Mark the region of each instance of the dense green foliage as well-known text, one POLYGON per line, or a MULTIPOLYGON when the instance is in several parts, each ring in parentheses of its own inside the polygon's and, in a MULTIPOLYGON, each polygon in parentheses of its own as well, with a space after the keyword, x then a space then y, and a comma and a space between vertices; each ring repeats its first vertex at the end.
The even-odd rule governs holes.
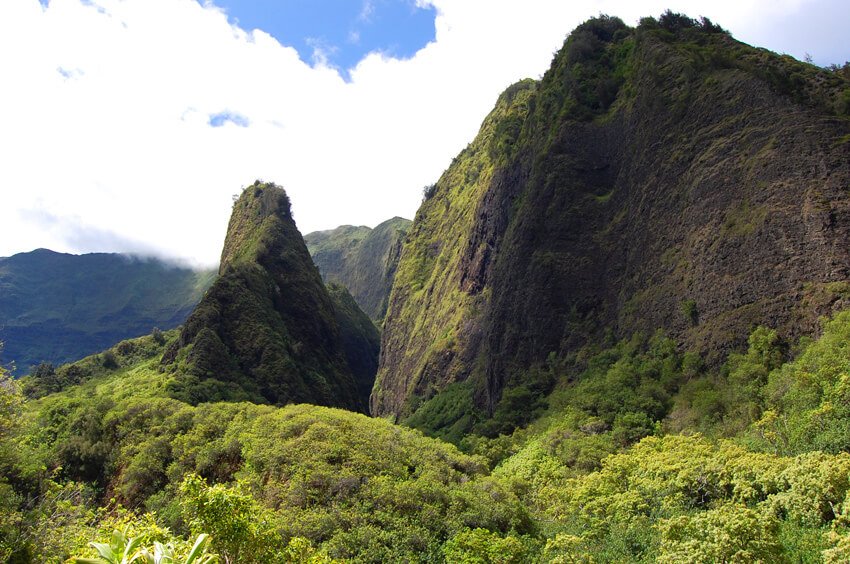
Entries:
MULTIPOLYGON (((19 434, 20 444, 28 450, 3 472, 21 496, 7 499, 20 513, 10 529, 27 543, 30 556, 54 553, 43 561, 58 561, 85 548, 87 540, 112 532, 117 505, 155 512, 157 521, 183 537, 209 532, 213 551, 241 562, 277 562, 288 547, 302 551, 319 546, 331 557, 359 561, 441 558, 442 543, 466 529, 483 528, 503 536, 532 534, 536 528, 513 492, 503 484, 488 477, 484 460, 459 453, 456 448, 383 421, 344 411, 301 405, 276 408, 246 403, 218 403, 193 406, 165 396, 172 375, 158 371, 155 358, 95 378, 28 404, 19 434), (51 516, 55 538, 42 540, 36 532, 51 516), (51 501, 54 489, 62 500, 57 511, 51 501), (114 503, 97 510, 108 494, 114 503), (23 475, 28 466, 35 466, 34 476, 23 475)), ((143 543, 174 541, 168 532, 155 538, 149 535, 143 543)))
POLYGON ((14 363, 14 375, 28 374, 39 363, 46 362, 56 365, 73 361, 104 349, 121 340, 149 333, 155 327, 171 329, 183 322, 214 278, 213 270, 196 270, 169 264, 153 258, 144 259, 115 254, 68 255, 41 249, 0 259, 0 339, 7 343, 0 360, 5 365, 14 363))
POLYGON ((68 557, 97 558, 90 541, 107 542, 115 529, 136 540, 133 551, 172 550, 176 558, 185 558, 199 534, 210 534, 209 551, 232 562, 429 561, 466 562, 593 562, 842 561, 850 551, 850 458, 842 415, 835 407, 850 403, 850 389, 840 383, 846 372, 850 311, 825 323, 821 337, 788 349, 771 330, 756 328, 745 352, 731 354, 723 368, 710 369, 662 335, 640 336, 576 354, 573 367, 557 363, 539 370, 558 380, 539 417, 513 434, 460 435, 465 455, 452 445, 387 422, 340 410, 303 405, 280 408, 248 403, 210 403, 194 406, 166 397, 171 374, 157 370, 157 356, 169 343, 160 344, 131 365, 116 351, 117 369, 106 369, 57 393, 26 402, 13 379, 0 384, 0 440, 3 500, 0 542, 3 558, 10 562, 59 562, 68 557), (699 428, 707 434, 682 434, 699 428))

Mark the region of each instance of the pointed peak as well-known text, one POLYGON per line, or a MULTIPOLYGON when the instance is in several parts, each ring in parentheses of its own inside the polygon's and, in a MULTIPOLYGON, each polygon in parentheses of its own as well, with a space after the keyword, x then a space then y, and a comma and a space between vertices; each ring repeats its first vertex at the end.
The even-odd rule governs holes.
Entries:
POLYGON ((278 185, 258 180, 244 189, 234 204, 220 261, 220 274, 235 263, 256 260, 261 249, 261 242, 269 231, 276 231, 275 227, 284 224, 294 226, 289 198, 284 189, 278 185))

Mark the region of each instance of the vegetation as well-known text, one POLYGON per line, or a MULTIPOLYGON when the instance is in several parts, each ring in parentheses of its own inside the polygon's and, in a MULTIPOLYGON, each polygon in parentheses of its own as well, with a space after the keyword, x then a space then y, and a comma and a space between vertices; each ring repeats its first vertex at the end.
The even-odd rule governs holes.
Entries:
POLYGON ((373 229, 363 226, 341 226, 333 230, 310 233, 304 236, 305 243, 325 282, 341 284, 349 290, 360 308, 378 324, 382 321, 387 309, 389 295, 395 275, 402 245, 411 224, 410 220, 395 217, 380 224, 373 229))
POLYGON ((39 363, 63 364, 100 351, 122 340, 150 333, 153 327, 171 329, 183 322, 214 279, 215 272, 211 270, 196 270, 169 264, 154 258, 143 259, 115 254, 68 255, 40 249, 0 259, 0 337, 6 344, 2 362, 15 365, 12 371, 15 375, 29 374, 39 363))
POLYGON ((382 420, 335 409, 296 404, 281 408, 247 403, 208 403, 194 406, 166 397, 171 374, 157 370, 156 354, 37 399, 26 400, 15 381, 5 376, 0 386, 0 440, 4 512, 0 527, 2 558, 9 562, 61 562, 74 555, 81 562, 155 561, 168 555, 175 562, 223 562, 440 561, 454 562, 619 561, 842 561, 850 545, 850 456, 841 405, 850 403, 841 379, 846 375, 850 312, 842 312, 824 325, 822 336, 789 350, 771 329, 756 328, 745 352, 731 354, 723 368, 710 369, 662 335, 639 336, 575 356, 581 372, 558 364, 543 370, 558 379, 539 417, 511 434, 463 435, 460 442, 468 455, 449 444, 382 420))
POLYGON ((22 495, 14 500, 20 518, 10 525, 32 555, 53 554, 43 561, 60 561, 72 554, 80 554, 88 541, 113 530, 121 507, 137 508, 138 518, 160 527, 151 533, 128 532, 126 537, 143 538, 139 545, 174 542, 173 530, 183 539, 210 533, 212 551, 233 562, 280 562, 287 550, 348 560, 377 561, 439 557, 444 542, 467 528, 483 528, 501 535, 528 535, 535 527, 512 491, 488 477, 484 460, 461 454, 456 448, 383 421, 339 410, 302 405, 279 408, 243 403, 186 404, 163 396, 169 376, 156 370, 156 364, 149 361, 118 373, 108 374, 28 404, 17 440, 34 448, 8 471, 9 485, 22 495), (45 523, 48 518, 60 540, 43 538, 34 533, 45 523), (32 463, 38 466, 34 482, 28 482, 22 472, 32 463), (50 489, 58 488, 64 501, 51 501, 50 489), (42 492, 27 501, 26 491, 42 492))
MULTIPOLYGON (((697 251, 711 254, 700 273, 733 281, 730 248, 760 252, 752 243, 779 217, 762 201, 739 195, 700 230, 696 242, 666 240, 637 256, 611 242, 639 243, 652 229, 622 227, 629 213, 653 215, 615 186, 607 168, 591 167, 611 130, 595 129, 633 117, 632 129, 669 128, 626 112, 663 101, 665 120, 688 106, 691 94, 736 81, 762 54, 736 43, 716 24, 668 12, 633 29, 614 17, 597 17, 576 29, 541 82, 521 81, 504 92, 476 138, 429 192, 407 237, 392 292, 382 355, 387 359, 374 389, 370 386, 378 343, 377 329, 343 285, 323 284, 293 223, 286 193, 274 185, 255 182, 235 202, 219 277, 182 329, 131 339, 69 365, 41 364, 18 382, 0 367, 0 563, 79 563, 456 562, 469 563, 610 562, 846 562, 850 556, 850 320, 844 281, 794 281, 794 297, 771 295, 776 309, 759 310, 758 291, 770 292, 786 282, 763 269, 746 284, 716 295, 688 270, 697 251), (595 270, 594 253, 639 266, 633 271, 595 270), (641 94, 637 86, 662 82, 671 76, 677 88, 641 94), (836 312, 814 332, 805 323, 825 308, 836 312), (374 418, 360 413, 370 389, 374 418), (748 301, 717 312, 722 299, 748 301), (789 331, 790 311, 801 327, 789 331), (751 322, 777 319, 776 328, 751 322), (353 411, 302 402, 342 405, 353 411)), ((771 55, 754 89, 777 88, 787 101, 829 110, 836 83, 812 90, 792 72, 818 72, 771 55)), ((812 196, 806 230, 838 220, 812 196)), ((333 233, 316 244, 333 246, 333 233)))

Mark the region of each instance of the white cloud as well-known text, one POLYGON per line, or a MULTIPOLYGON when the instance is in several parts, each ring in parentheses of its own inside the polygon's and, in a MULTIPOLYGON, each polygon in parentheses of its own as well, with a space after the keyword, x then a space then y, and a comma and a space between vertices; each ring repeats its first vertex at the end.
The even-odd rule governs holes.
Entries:
POLYGON ((568 32, 585 18, 603 12, 619 15, 629 23, 668 8, 711 18, 744 40, 801 56, 808 51, 822 64, 850 59, 841 28, 850 18, 845 2, 790 0, 746 0, 712 3, 708 10, 700 2, 667 0, 637 3, 621 0, 558 2, 547 0, 432 0, 438 12, 436 39, 407 61, 371 53, 352 70, 350 83, 324 64, 306 65, 295 52, 261 31, 247 32, 231 26, 219 9, 190 0, 52 0, 46 9, 36 0, 3 0, 0 4, 0 202, 0 256, 43 246, 69 252, 149 249, 159 254, 209 264, 217 260, 230 210, 231 196, 258 177, 286 186, 302 233, 348 223, 373 225, 395 215, 413 216, 424 185, 432 183, 474 134, 500 92, 517 79, 542 75, 568 32), (820 27, 806 34, 802 21, 816 22, 820 27), (34 216, 54 218, 53 222, 33 221, 34 216))

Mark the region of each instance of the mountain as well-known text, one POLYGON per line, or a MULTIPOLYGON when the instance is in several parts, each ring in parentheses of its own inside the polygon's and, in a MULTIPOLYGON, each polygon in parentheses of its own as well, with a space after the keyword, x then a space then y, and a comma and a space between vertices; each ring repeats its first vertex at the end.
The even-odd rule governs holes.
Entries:
POLYGON ((302 402, 365 411, 374 376, 379 343, 376 330, 343 288, 328 293, 291 216, 290 203, 284 190, 274 185, 257 182, 244 190, 234 205, 222 253, 218 277, 185 323, 178 339, 163 355, 162 365, 175 374, 169 389, 173 396, 193 404, 222 399, 248 399, 279 404, 302 402))
POLYGON ((337 282, 348 288, 361 308, 374 320, 381 321, 385 315, 389 293, 393 282, 404 239, 411 224, 411 220, 395 217, 380 224, 373 229, 363 226, 341 226, 333 230, 313 232, 303 238, 325 282, 337 282))
POLYGON ((26 373, 32 366, 42 362, 59 364, 75 360, 106 348, 124 339, 150 333, 153 328, 170 329, 184 321, 213 279, 215 272, 179 267, 156 259, 104 253, 73 255, 40 249, 0 259, 0 342, 4 343, 0 358, 4 363, 15 362, 16 373, 26 373))
POLYGON ((586 359, 596 345, 634 334, 661 330, 713 367, 743 345, 753 326, 767 324, 788 341, 818 332, 818 317, 847 305, 850 291, 850 83, 842 75, 740 43, 714 24, 668 13, 659 20, 648 18, 632 29, 616 18, 600 17, 582 24, 571 34, 540 81, 524 80, 505 90, 474 141, 456 157, 418 211, 400 258, 383 330, 381 360, 371 403, 373 415, 405 418, 426 412, 444 428, 475 412, 487 419, 505 398, 523 410, 550 389, 557 368, 586 359))
POLYGON ((383 336, 382 376, 371 399, 390 417, 373 417, 323 406, 266 404, 313 398, 363 404, 376 366, 377 329, 343 285, 324 285, 291 218, 287 194, 272 184, 254 183, 235 202, 218 278, 183 328, 136 337, 71 364, 10 380, 0 365, 0 550, 2 562, 41 563, 135 559, 156 552, 249 564, 275 562, 850 562, 850 307, 846 271, 850 83, 832 73, 742 45, 709 22, 668 12, 633 29, 604 15, 578 27, 541 82, 524 81, 504 93, 475 141, 454 163, 427 196, 405 243, 383 336), (410 358, 399 354, 399 343, 410 344, 410 358), (397 400, 404 410, 385 410, 397 400))

